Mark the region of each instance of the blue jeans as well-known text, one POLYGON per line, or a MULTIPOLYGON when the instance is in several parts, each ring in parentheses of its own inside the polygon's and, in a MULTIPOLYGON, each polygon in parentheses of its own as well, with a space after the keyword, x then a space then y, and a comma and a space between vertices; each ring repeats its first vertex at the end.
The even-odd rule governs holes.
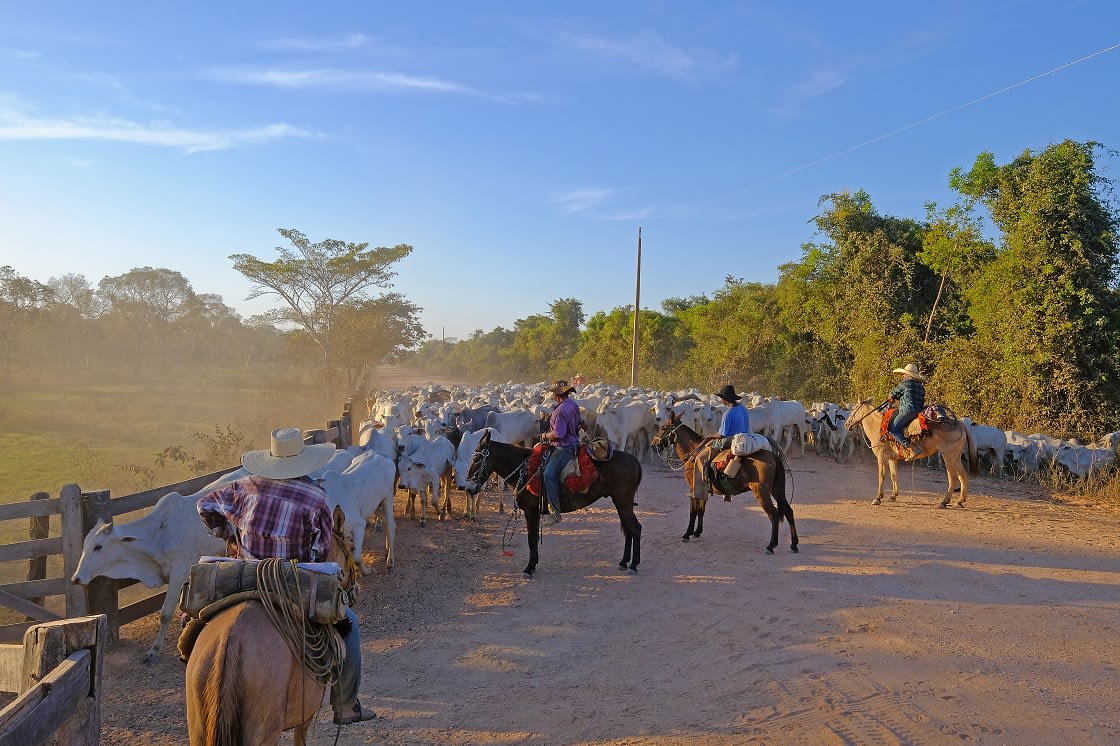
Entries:
POLYGON ((544 470, 542 478, 544 483, 546 497, 553 511, 559 516, 560 512, 559 496, 561 491, 560 478, 561 471, 576 455, 576 445, 557 447, 553 449, 544 470))
POLYGON ((346 616, 350 623, 350 632, 342 637, 345 649, 345 657, 338 680, 331 688, 331 704, 336 709, 346 711, 354 708, 357 703, 361 674, 361 656, 359 627, 357 618, 353 610, 347 607, 346 616))
POLYGON ((906 427, 917 417, 919 411, 912 411, 908 412, 896 412, 893 417, 891 422, 888 427, 888 431, 900 444, 907 445, 911 444, 904 431, 906 427))

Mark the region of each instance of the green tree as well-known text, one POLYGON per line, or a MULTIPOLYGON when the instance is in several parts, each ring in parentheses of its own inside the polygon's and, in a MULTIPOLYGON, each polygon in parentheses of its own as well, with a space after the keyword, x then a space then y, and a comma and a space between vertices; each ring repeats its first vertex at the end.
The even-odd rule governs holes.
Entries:
POLYGON ((1049 426, 1055 435, 1082 434, 1116 428, 1116 401, 1120 400, 1120 314, 1116 288, 1118 247, 1116 213, 1103 198, 1110 183, 1097 173, 1093 155, 1099 145, 1066 140, 1037 153, 1026 151, 1006 165, 997 165, 992 153, 980 153, 970 170, 953 169, 949 184, 963 195, 984 203, 1003 236, 997 256, 976 275, 967 293, 975 336, 953 352, 963 377, 971 379, 976 408, 992 421, 1025 430, 1049 426))
POLYGON ((294 229, 277 229, 293 247, 276 247, 279 258, 269 263, 249 254, 231 254, 235 269, 249 279, 254 286, 249 299, 275 293, 286 305, 265 315, 270 321, 302 330, 321 352, 324 372, 330 390, 334 389, 336 326, 345 305, 372 299, 369 293, 373 287, 388 288, 395 273, 390 268, 412 252, 412 247, 404 244, 370 249, 368 243, 349 243, 333 239, 312 243, 305 235, 294 229))
POLYGON ((164 268, 141 267, 133 269, 123 275, 102 278, 98 285, 98 295, 107 307, 107 314, 111 319, 120 321, 131 333, 137 365, 141 368, 148 360, 146 349, 156 349, 160 354, 161 369, 166 370, 168 344, 175 326, 185 315, 194 295, 191 285, 179 272, 164 268))
POLYGON ((33 315, 42 309, 51 295, 50 289, 43 284, 20 275, 10 266, 0 267, 0 343, 2 343, 4 375, 7 379, 11 375, 12 352, 19 339, 19 335, 33 315))

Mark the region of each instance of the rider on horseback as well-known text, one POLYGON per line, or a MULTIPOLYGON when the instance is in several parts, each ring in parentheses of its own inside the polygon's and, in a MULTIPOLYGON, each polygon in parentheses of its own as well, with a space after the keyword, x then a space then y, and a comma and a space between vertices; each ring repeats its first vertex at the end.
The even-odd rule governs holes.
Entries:
MULTIPOLYGON (((716 394, 728 407, 722 418, 718 435, 705 437, 697 447, 692 459, 693 477, 692 483, 693 493, 692 497, 696 499, 705 499, 704 486, 707 482, 706 474, 710 460, 730 446, 732 437, 737 434, 750 432, 748 411, 740 402, 742 397, 737 395, 732 384, 727 384, 716 394)), ((730 496, 724 499, 730 500, 730 496)))
POLYGON ((559 499, 561 490, 560 477, 563 468, 575 457, 579 439, 579 430, 583 423, 579 407, 575 401, 569 398, 575 387, 564 380, 556 380, 548 391, 555 397, 557 404, 550 416, 550 430, 541 436, 542 442, 550 442, 553 447, 542 476, 550 512, 543 520, 544 525, 554 525, 562 520, 559 499))
MULTIPOLYGON (((241 558, 259 560, 273 557, 304 562, 323 561, 332 538, 332 520, 326 493, 307 475, 325 465, 336 451, 333 443, 305 445, 299 428, 284 428, 272 431, 270 450, 250 451, 242 455, 242 465, 250 475, 203 496, 197 503, 197 510, 213 535, 227 540, 241 558)), ((335 724, 347 724, 376 718, 375 713, 362 707, 358 701, 361 667, 360 636, 356 614, 347 606, 345 619, 336 625, 345 647, 345 655, 338 681, 333 684, 331 694, 335 724)))
POLYGON ((924 377, 913 362, 902 368, 896 368, 891 372, 903 375, 902 380, 888 395, 888 399, 899 402, 888 428, 888 432, 902 447, 905 453, 911 458, 921 449, 915 449, 904 430, 918 415, 925 405, 924 377))

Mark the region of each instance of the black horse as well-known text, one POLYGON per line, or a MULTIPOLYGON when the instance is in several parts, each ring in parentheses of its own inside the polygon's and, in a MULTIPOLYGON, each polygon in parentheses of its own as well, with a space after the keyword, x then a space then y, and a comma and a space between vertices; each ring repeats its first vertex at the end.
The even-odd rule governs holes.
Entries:
MULTIPOLYGON (((771 521, 771 536, 766 552, 771 554, 778 543, 779 525, 783 519, 787 521, 791 536, 790 550, 797 553, 799 544, 792 508, 785 495, 785 464, 779 451, 759 451, 741 459, 742 465, 738 474, 731 481, 732 495, 751 490, 771 521)), ((684 462, 690 495, 694 495, 693 488, 695 477, 692 458, 705 444, 702 437, 678 419, 672 411, 669 418, 659 429, 651 444, 657 452, 670 445, 674 446, 677 456, 684 462)), ((701 499, 690 497, 690 515, 688 527, 681 541, 689 542, 690 537, 699 537, 703 530, 703 522, 707 499, 706 493, 701 499)))
MULTIPOLYGON (((615 505, 625 538, 624 551, 619 567, 636 573, 640 558, 640 539, 642 527, 634 511, 634 498, 642 477, 641 463, 629 453, 616 451, 609 461, 597 463, 598 475, 586 492, 572 495, 562 491, 560 502, 561 512, 571 512, 587 506, 602 497, 610 496, 615 505)), ((543 497, 534 496, 527 488, 529 475, 524 473, 527 468, 531 449, 492 440, 488 432, 480 440, 472 457, 467 476, 467 492, 473 496, 479 492, 491 473, 495 473, 516 489, 516 503, 524 511, 529 545, 529 562, 523 572, 527 576, 532 577, 538 562, 538 548, 543 497)))

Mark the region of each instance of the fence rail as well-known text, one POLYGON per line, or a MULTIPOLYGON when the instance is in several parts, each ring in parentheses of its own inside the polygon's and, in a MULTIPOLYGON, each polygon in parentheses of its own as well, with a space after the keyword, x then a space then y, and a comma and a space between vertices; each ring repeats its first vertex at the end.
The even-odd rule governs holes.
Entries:
MULTIPOLYGON (((119 605, 118 591, 139 581, 96 578, 84 587, 70 582, 81 556, 84 538, 97 523, 151 508, 167 493, 193 494, 223 475, 239 467, 231 467, 181 482, 115 498, 106 490, 84 491, 76 484, 65 485, 56 499, 43 492, 36 492, 28 501, 0 506, 0 521, 29 518, 29 539, 0 546, 0 562, 28 561, 27 581, 0 584, 0 605, 27 617, 26 621, 0 625, 0 643, 19 641, 30 627, 45 622, 54 622, 64 617, 44 606, 48 597, 65 596, 65 617, 78 617, 90 614, 104 614, 107 621, 107 639, 117 640, 119 626, 159 611, 167 591, 160 591, 123 607, 119 605), (46 577, 47 557, 62 555, 63 573, 61 577, 46 577), (61 536, 49 537, 48 525, 51 515, 60 518, 61 536)), ((340 419, 328 422, 326 428, 305 431, 305 442, 310 444, 332 442, 339 447, 351 446, 353 438, 351 402, 347 400, 340 419)))

